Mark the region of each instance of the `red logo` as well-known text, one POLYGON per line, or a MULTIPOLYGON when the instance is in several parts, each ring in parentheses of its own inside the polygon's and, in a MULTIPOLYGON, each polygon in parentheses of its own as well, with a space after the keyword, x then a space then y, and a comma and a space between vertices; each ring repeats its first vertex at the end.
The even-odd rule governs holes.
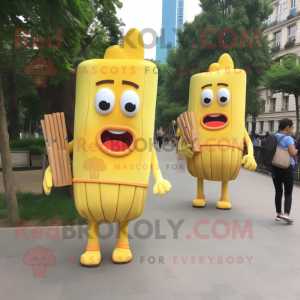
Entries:
POLYGON ((56 75, 57 71, 56 67, 53 66, 53 62, 49 59, 45 59, 45 58, 41 56, 34 59, 30 60, 28 64, 25 66, 24 71, 27 75, 34 75, 35 85, 36 88, 43 88, 47 87, 47 77, 51 75, 51 77, 56 75))
POLYGON ((48 249, 43 248, 42 246, 39 246, 34 249, 30 249, 25 256, 23 260, 25 264, 34 266, 33 267, 33 277, 46 277, 46 270, 47 266, 53 266, 56 262, 56 258, 52 255, 52 251, 48 249))

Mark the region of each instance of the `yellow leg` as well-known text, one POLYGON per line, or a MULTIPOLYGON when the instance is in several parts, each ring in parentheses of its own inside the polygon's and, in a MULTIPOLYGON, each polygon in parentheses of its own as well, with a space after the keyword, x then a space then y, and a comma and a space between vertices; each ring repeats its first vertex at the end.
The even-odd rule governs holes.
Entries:
POLYGON ((124 221, 119 223, 119 227, 118 238, 117 244, 112 256, 112 261, 117 264, 121 264, 128 263, 130 262, 132 258, 132 254, 129 248, 128 235, 128 221, 124 221))
POLYGON ((205 197, 204 194, 204 180, 198 178, 197 181, 197 199, 193 200, 193 206, 199 208, 205 207, 206 203, 205 197))
POLYGON ((99 222, 95 221, 90 221, 89 219, 88 240, 88 244, 86 250, 86 252, 81 256, 80 263, 82 266, 89 267, 95 267, 100 265, 101 258, 100 247, 99 242, 98 244, 99 228, 99 222))
POLYGON ((228 181, 224 182, 222 182, 222 194, 221 198, 219 202, 217 202, 217 208, 220 209, 226 210, 231 209, 231 205, 228 198, 228 181))

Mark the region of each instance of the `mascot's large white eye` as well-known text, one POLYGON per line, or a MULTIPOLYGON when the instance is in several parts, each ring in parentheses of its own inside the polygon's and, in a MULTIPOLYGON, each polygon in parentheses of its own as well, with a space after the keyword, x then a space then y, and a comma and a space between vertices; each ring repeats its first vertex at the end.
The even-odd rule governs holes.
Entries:
POLYGON ((108 114, 113 110, 115 103, 115 96, 111 89, 106 88, 102 88, 104 89, 100 89, 96 94, 95 99, 95 108, 98 113, 104 115, 108 114))
POLYGON ((130 117, 132 117, 136 115, 139 109, 140 103, 139 97, 137 93, 131 90, 127 90, 122 94, 120 102, 122 112, 127 116, 130 117))
POLYGON ((218 91, 217 96, 217 97, 219 104, 224 105, 228 104, 230 100, 230 94, 228 90, 229 89, 223 88, 222 88, 218 91))
POLYGON ((206 89, 202 92, 201 97, 201 101, 204 106, 208 106, 212 104, 214 95, 213 96, 213 91, 210 89, 206 89))

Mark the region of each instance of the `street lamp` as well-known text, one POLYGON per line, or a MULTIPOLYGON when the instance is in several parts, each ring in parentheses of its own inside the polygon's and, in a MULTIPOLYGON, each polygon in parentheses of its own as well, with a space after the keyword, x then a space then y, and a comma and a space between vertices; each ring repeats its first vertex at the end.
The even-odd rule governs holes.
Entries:
POLYGON ((176 121, 174 120, 172 120, 173 134, 174 137, 175 135, 175 128, 174 128, 176 124, 176 121))

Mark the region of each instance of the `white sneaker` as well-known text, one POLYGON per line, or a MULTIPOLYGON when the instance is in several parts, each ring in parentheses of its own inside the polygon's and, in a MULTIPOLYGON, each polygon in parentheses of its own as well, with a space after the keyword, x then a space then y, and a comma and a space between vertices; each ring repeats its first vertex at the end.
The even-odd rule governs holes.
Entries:
POLYGON ((281 219, 289 223, 292 223, 294 221, 288 216, 284 215, 283 214, 281 218, 283 218, 281 219))
POLYGON ((275 219, 277 221, 281 221, 282 220, 282 216, 284 215, 277 215, 275 219))

